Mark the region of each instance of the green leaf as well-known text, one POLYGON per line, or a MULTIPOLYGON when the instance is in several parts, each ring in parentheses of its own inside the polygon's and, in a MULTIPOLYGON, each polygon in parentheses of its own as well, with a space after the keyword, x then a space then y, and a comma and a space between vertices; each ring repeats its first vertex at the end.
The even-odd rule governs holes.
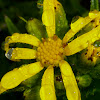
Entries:
POLYGON ((13 23, 9 17, 7 16, 5 16, 5 21, 7 25, 8 29, 8 30, 12 36, 13 33, 20 33, 20 32, 17 28, 13 23))
POLYGON ((92 11, 93 10, 98 10, 99 12, 99 1, 97 0, 91 0, 90 10, 92 11))
POLYGON ((35 19, 29 20, 26 24, 26 28, 29 34, 34 35, 39 39, 41 40, 42 38, 46 38, 47 37, 46 30, 45 28, 40 20, 33 18, 35 19))
POLYGON ((67 31, 69 27, 68 26, 68 21, 67 21, 65 12, 62 5, 61 4, 57 4, 57 8, 55 9, 56 13, 55 15, 56 23, 56 33, 58 36, 59 37, 62 39, 67 31))

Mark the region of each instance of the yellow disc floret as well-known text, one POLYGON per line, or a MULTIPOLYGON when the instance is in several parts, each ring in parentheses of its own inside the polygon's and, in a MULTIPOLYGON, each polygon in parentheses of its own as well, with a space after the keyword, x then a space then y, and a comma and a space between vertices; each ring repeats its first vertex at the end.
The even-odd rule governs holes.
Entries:
POLYGON ((63 55, 63 51, 62 42, 57 36, 53 36, 55 37, 49 38, 46 40, 44 38, 42 44, 41 42, 38 48, 37 49, 37 56, 38 60, 40 60, 43 65, 56 65, 54 66, 58 65, 59 61, 63 59, 64 58, 63 55))

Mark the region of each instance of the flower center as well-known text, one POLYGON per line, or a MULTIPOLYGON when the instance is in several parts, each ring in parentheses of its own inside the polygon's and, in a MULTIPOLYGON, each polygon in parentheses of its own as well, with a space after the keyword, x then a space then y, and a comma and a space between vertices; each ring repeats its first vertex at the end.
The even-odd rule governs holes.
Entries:
POLYGON ((57 66, 60 60, 64 59, 63 52, 62 40, 60 40, 57 36, 53 36, 55 37, 49 38, 46 40, 44 38, 42 44, 41 42, 38 48, 37 49, 37 59, 41 61, 41 63, 45 66, 52 65, 57 66))

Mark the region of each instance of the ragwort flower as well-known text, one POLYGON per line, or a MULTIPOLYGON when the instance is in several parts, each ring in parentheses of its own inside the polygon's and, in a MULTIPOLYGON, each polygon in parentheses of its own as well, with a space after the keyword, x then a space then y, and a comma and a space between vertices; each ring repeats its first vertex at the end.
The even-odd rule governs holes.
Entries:
POLYGON ((60 4, 58 1, 54 0, 44 0, 43 5, 43 10, 42 19, 43 23, 46 27, 47 35, 48 33, 48 38, 46 39, 42 39, 42 42, 37 38, 36 37, 31 35, 25 34, 14 33, 12 36, 8 36, 5 41, 6 41, 5 45, 6 57, 9 59, 14 61, 22 59, 37 59, 37 62, 26 65, 21 66, 20 68, 16 68, 13 70, 5 74, 1 80, 0 85, 0 93, 1 93, 9 89, 15 88, 16 87, 23 81, 27 79, 41 71, 44 67, 47 67, 42 78, 40 93, 40 96, 42 100, 56 100, 55 90, 54 85, 54 66, 59 66, 66 91, 66 95, 68 99, 69 100, 81 100, 80 91, 79 91, 75 77, 69 64, 64 60, 64 56, 69 56, 74 54, 88 47, 88 42, 89 40, 91 44, 93 43, 100 38, 99 31, 100 33, 100 25, 95 28, 92 30, 78 37, 67 45, 66 44, 69 40, 72 37, 81 29, 90 22, 100 16, 100 13, 96 11, 90 12, 88 16, 84 18, 82 17, 80 18, 75 22, 71 24, 71 29, 66 33, 64 38, 62 40, 55 35, 55 7, 57 10, 57 5, 60 4), (9 48, 9 44, 14 43, 24 43, 32 45, 37 47, 37 50, 25 48, 9 48))

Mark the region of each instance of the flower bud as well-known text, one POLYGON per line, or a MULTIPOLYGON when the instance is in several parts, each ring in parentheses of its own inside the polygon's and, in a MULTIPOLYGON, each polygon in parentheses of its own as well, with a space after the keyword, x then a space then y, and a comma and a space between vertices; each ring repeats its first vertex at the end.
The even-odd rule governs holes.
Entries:
POLYGON ((85 75, 81 76, 77 76, 76 79, 78 81, 78 85, 83 87, 87 87, 90 86, 91 82, 92 82, 92 78, 88 75, 85 75))

